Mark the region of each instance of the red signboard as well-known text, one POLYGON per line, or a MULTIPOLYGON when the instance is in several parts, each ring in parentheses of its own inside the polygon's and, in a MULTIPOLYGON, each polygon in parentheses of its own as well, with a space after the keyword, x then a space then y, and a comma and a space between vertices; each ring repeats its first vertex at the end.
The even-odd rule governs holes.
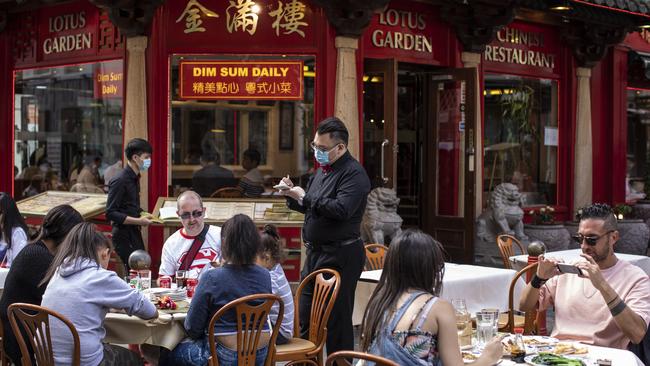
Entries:
POLYGON ((449 40, 453 38, 450 34, 450 29, 435 15, 433 6, 417 2, 402 2, 392 1, 387 8, 375 14, 363 36, 364 56, 374 58, 396 58, 401 61, 418 63, 437 64, 444 63, 448 57, 449 49, 449 40))
POLYGON ((484 63, 486 70, 503 72, 505 70, 510 73, 519 73, 552 77, 560 75, 561 45, 557 28, 522 22, 513 22, 497 32, 496 38, 491 44, 487 46, 483 56, 484 63))
POLYGON ((624 45, 628 46, 634 50, 649 53, 650 51, 650 30, 644 29, 637 32, 629 33, 623 43, 624 45))
POLYGON ((63 7, 54 7, 42 12, 39 27, 39 37, 38 46, 44 60, 63 58, 70 55, 78 56, 91 55, 96 54, 97 42, 97 31, 99 12, 97 8, 86 2, 79 2, 63 7))
POLYGON ((194 52, 202 50, 208 51, 218 48, 238 49, 243 48, 251 52, 279 46, 286 49, 308 49, 316 47, 316 38, 322 23, 322 17, 315 14, 311 7, 311 2, 307 0, 234 0, 229 1, 215 0, 179 0, 177 1, 167 1, 164 6, 167 19, 166 37, 172 52, 194 52))
POLYGON ((180 99, 196 99, 213 100, 226 99, 231 100, 235 99, 256 100, 262 99, 285 100, 303 100, 303 84, 302 79, 303 61, 284 61, 243 61, 239 62, 223 61, 181 61, 179 69, 180 99))
POLYGON ((113 61, 103 62, 96 65, 94 72, 94 98, 98 99, 115 98, 121 98, 123 95, 123 81, 124 79, 123 64, 122 60, 115 60, 113 61))

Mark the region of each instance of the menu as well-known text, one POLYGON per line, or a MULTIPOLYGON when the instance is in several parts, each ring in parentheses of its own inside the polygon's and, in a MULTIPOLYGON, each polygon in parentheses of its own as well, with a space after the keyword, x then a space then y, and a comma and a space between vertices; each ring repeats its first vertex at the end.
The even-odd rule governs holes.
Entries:
MULTIPOLYGON (((260 224, 271 223, 282 226, 302 226, 305 217, 301 214, 290 210, 286 207, 284 200, 272 199, 231 199, 205 198, 202 203, 206 209, 205 220, 208 223, 215 223, 220 224, 237 214, 243 214, 252 218, 255 222, 260 224)), ((164 214, 171 208, 176 209, 176 199, 172 197, 160 197, 152 214, 162 219, 163 225, 170 226, 179 226, 180 220, 175 216, 164 214)))
POLYGON ((25 199, 17 202, 17 206, 22 215, 29 217, 44 217, 50 209, 59 205, 68 204, 74 208, 85 218, 96 216, 104 212, 106 208, 107 194, 84 193, 59 191, 48 191, 25 199))

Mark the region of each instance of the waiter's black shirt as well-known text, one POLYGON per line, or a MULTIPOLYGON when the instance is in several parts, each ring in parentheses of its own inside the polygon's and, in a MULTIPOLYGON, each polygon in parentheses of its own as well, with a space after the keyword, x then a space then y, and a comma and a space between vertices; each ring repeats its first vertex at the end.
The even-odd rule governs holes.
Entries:
POLYGON ((317 246, 333 245, 360 237, 360 225, 365 208, 368 194, 370 190, 370 181, 365 170, 347 151, 325 172, 321 166, 311 177, 306 188, 302 206, 294 199, 287 197, 287 203, 290 208, 305 214, 305 218, 303 230, 303 240, 317 246))
POLYGON ((123 224, 127 216, 139 218, 141 212, 139 195, 140 191, 139 178, 139 174, 136 174, 128 164, 125 168, 113 178, 109 184, 109 188, 107 201, 106 218, 112 222, 114 226, 119 226, 123 224))

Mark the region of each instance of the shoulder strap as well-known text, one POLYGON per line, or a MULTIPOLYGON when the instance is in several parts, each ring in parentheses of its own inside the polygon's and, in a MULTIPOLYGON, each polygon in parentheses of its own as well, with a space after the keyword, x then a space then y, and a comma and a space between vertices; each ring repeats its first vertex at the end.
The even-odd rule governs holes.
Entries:
MULTIPOLYGON (((417 331, 421 331, 422 326, 433 305, 434 305, 438 298, 439 297, 433 296, 424 304, 424 305, 421 310, 420 313, 419 319, 415 329, 417 331)), ((411 324, 411 329, 413 329, 412 326, 414 324, 411 324)))
POLYGON ((195 238, 190 249, 184 259, 179 268, 179 270, 188 270, 190 266, 204 242, 209 228, 209 224, 204 224, 204 228, 195 238))
POLYGON ((400 306, 393 316, 387 328, 390 333, 394 332, 395 329, 399 321, 403 316, 408 308, 413 302, 417 298, 426 293, 422 291, 418 291, 410 295, 401 307, 400 306))

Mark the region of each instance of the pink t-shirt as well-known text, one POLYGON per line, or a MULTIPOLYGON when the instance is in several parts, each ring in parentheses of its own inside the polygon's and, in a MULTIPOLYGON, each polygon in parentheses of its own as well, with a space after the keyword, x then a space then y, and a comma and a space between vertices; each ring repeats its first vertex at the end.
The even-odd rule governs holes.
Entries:
MULTIPOLYGON (((552 277, 540 290, 539 309, 544 310, 551 306, 555 307, 555 325, 551 335, 560 339, 568 339, 577 340, 596 345, 622 349, 626 349, 630 340, 621 331, 612 316, 602 295, 592 284, 588 278, 582 278, 573 274, 566 274, 552 277)), ((629 308, 642 317, 647 326, 650 321, 650 281, 647 274, 642 270, 626 261, 618 260, 615 265, 602 271, 602 275, 607 282, 626 303, 629 308)))

